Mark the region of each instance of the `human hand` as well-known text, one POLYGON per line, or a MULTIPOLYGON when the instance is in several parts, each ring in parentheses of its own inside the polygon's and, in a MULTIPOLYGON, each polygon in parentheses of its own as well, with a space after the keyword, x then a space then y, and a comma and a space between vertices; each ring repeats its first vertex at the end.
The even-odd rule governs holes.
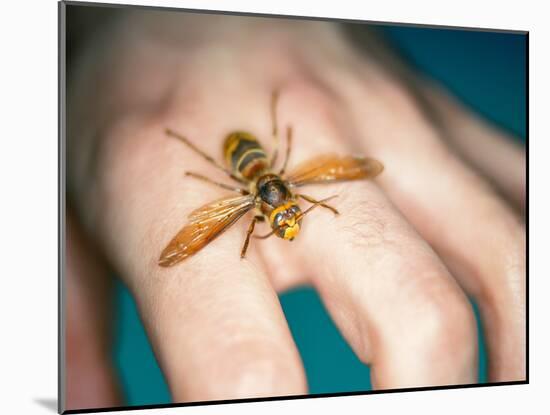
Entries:
POLYGON ((331 316, 359 358, 371 367, 374 388, 387 388, 476 383, 477 345, 475 321, 466 293, 479 304, 487 340, 490 382, 525 379, 525 229, 512 207, 524 208, 524 158, 523 153, 467 112, 443 92, 421 79, 412 80, 429 107, 421 108, 407 83, 389 70, 387 61, 360 54, 350 45, 337 26, 325 23, 217 16, 186 15, 146 11, 129 14, 96 39, 96 46, 109 41, 108 47, 89 48, 76 67, 69 89, 68 187, 82 226, 98 244, 134 295, 155 353, 176 402, 307 393, 303 369, 276 294, 297 284, 312 284, 319 292, 331 316), (229 193, 184 176, 183 171, 195 171, 226 183, 227 178, 176 140, 165 136, 166 126, 180 132, 207 153, 221 160, 221 143, 228 132, 241 128, 255 134, 268 151, 271 147, 270 93, 276 88, 281 90, 278 112, 281 127, 293 125, 294 143, 289 168, 313 156, 327 152, 362 153, 382 161, 386 170, 377 180, 308 187, 308 193, 318 199, 337 194, 338 217, 320 209, 305 218, 302 231, 293 243, 273 238, 265 241, 252 240, 246 259, 238 257, 248 222, 243 219, 193 257, 167 270, 156 263, 163 247, 184 224, 190 211, 229 193), (488 183, 493 181, 512 203, 505 202, 488 183), (493 153, 471 151, 480 144, 493 153))

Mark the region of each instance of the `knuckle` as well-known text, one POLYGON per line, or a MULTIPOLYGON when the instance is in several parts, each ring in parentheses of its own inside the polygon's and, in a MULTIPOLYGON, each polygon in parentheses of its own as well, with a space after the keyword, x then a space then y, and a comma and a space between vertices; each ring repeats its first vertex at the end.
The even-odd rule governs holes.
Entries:
POLYGON ((343 237, 343 241, 347 248, 361 252, 371 252, 375 248, 381 248, 383 253, 388 250, 397 250, 409 236, 406 232, 410 229, 406 224, 397 214, 389 202, 373 182, 350 182, 341 184, 332 192, 339 195, 338 205, 341 215, 338 220, 338 231, 343 237))
POLYGON ((181 175, 185 166, 181 166, 179 153, 173 150, 180 144, 167 138, 165 131, 166 127, 170 125, 170 112, 165 109, 144 114, 136 114, 119 119, 109 127, 101 139, 96 162, 97 178, 105 188, 112 188, 107 193, 113 195, 127 193, 138 195, 151 199, 164 186, 172 180, 181 180, 181 175), (152 166, 161 166, 164 168, 152 168, 152 166), (141 189, 148 189, 145 193, 141 189))
POLYGON ((301 74, 288 85, 288 94, 290 97, 287 108, 290 114, 302 114, 307 108, 307 116, 300 120, 300 123, 307 123, 315 127, 321 134, 326 133, 334 137, 340 129, 341 124, 338 111, 338 99, 329 86, 319 80, 314 79, 306 74, 301 74))
POLYGON ((164 117, 158 114, 147 117, 134 116, 121 118, 105 128, 97 142, 98 147, 93 156, 87 184, 86 197, 79 200, 87 205, 84 210, 90 217, 88 221, 90 227, 94 224, 95 230, 108 246, 118 247, 122 241, 131 241, 134 254, 141 254, 149 249, 152 241, 162 237, 155 232, 147 232, 151 227, 157 225, 158 218, 171 219, 177 212, 179 206, 175 196, 165 190, 171 187, 176 188, 182 177, 182 168, 177 165, 177 154, 172 151, 173 145, 163 143, 165 123, 164 117), (163 168, 152 168, 152 166, 163 166, 163 168))
POLYGON ((376 84, 371 85, 371 88, 376 88, 377 96, 389 107, 397 110, 401 113, 405 111, 408 112, 413 112, 418 115, 418 106, 414 96, 412 94, 400 81, 390 76, 386 76, 381 78, 376 84))
POLYGON ((342 203, 345 207, 345 219, 341 227, 342 233, 347 234, 345 240, 350 244, 352 248, 363 250, 372 248, 388 241, 385 236, 389 225, 387 218, 387 206, 380 201, 369 197, 365 192, 355 192, 351 190, 348 192, 341 192, 342 196, 342 203))
POLYGON ((412 149, 416 150, 421 143, 430 148, 436 148, 440 142, 439 132, 436 127, 415 96, 406 86, 396 79, 386 76, 381 76, 373 82, 365 82, 357 91, 356 101, 361 100, 363 110, 355 116, 361 116, 360 121, 365 127, 365 134, 370 143, 379 143, 385 147, 391 142, 400 143, 393 152, 408 154, 412 149))
POLYGON ((429 353, 451 355, 456 359, 461 357, 465 360, 470 359, 475 354, 476 340, 476 323, 472 308, 465 297, 449 280, 447 284, 448 275, 440 275, 440 283, 432 282, 430 287, 424 287, 420 296, 419 307, 415 325, 420 334, 419 339, 425 346, 425 350, 429 353))

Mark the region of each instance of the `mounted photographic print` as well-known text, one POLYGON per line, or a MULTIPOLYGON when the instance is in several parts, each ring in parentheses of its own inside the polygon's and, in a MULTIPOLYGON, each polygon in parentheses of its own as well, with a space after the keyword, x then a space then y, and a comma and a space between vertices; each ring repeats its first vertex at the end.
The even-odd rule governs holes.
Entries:
POLYGON ((414 25, 289 16, 277 16, 92 3, 60 2, 60 157, 61 163, 60 412, 73 413, 110 408, 129 409, 401 391, 527 383, 526 235, 527 81, 528 32, 414 25))

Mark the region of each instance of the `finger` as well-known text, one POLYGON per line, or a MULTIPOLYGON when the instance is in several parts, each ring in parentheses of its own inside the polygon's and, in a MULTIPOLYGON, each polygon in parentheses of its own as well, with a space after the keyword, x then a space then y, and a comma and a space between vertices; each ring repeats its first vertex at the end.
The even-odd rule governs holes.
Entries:
POLYGON ((502 194, 524 214, 526 200, 526 152, 509 135, 486 122, 463 105, 443 89, 417 72, 396 51, 386 37, 375 28, 364 29, 359 27, 350 27, 351 37, 358 40, 355 46, 383 65, 383 73, 391 74, 392 80, 371 64, 369 74, 365 76, 366 69, 364 64, 357 65, 357 71, 364 78, 373 77, 370 87, 391 82, 400 88, 405 89, 416 98, 416 105, 423 108, 440 129, 444 137, 455 150, 469 163, 494 183, 502 194))
MULTIPOLYGON (((320 209, 304 218, 301 234, 292 243, 293 252, 302 259, 314 284, 335 322, 360 359, 372 367, 373 387, 386 388, 473 383, 476 378, 476 334, 473 313, 464 294, 436 255, 393 206, 373 182, 348 182, 336 185, 309 187, 307 192, 319 200, 337 193, 338 197, 330 202, 342 213, 336 217, 331 212, 320 209)), ((297 108, 309 108, 307 116, 302 117, 294 124, 296 146, 291 165, 329 149, 334 152, 336 138, 342 133, 338 119, 327 116, 338 103, 331 102, 315 87, 293 85, 281 105, 281 117, 285 118, 297 113, 297 108)), ((341 148, 347 146, 336 142, 341 148)))
POLYGON ((492 126, 467 109, 455 99, 441 89, 431 85, 424 84, 422 90, 423 95, 429 104, 429 108, 437 120, 451 144, 469 163, 489 178, 505 196, 524 213, 526 201, 526 150, 516 143, 512 137, 492 126))
POLYGON ((276 295, 265 274, 254 265, 254 255, 250 254, 247 260, 241 261, 236 250, 241 242, 244 229, 236 227, 214 243, 211 249, 190 260, 185 269, 170 269, 158 274, 149 274, 150 278, 158 280, 147 287, 148 294, 136 294, 145 322, 159 356, 159 362, 167 378, 175 400, 205 400, 276 396, 308 393, 301 362, 276 295))
POLYGON ((373 385, 376 389, 472 383, 476 381, 476 336, 473 315, 467 300, 442 263, 430 248, 413 230, 373 183, 352 183, 334 190, 316 189, 316 196, 323 197, 336 191, 339 196, 335 203, 342 214, 338 217, 329 216, 329 212, 310 215, 298 246, 309 267, 313 282, 336 323, 361 360, 371 365, 373 385))
POLYGON ((110 360, 110 324, 112 320, 111 283, 103 263, 96 254, 73 215, 70 212, 67 216, 66 228, 67 232, 66 249, 67 256, 65 285, 66 301, 64 310, 65 322, 65 356, 66 374, 65 409, 85 409, 118 406, 122 404, 121 393, 110 360))
MULTIPOLYGON (((96 200, 93 208, 103 213, 94 218, 95 228, 111 259, 124 278, 135 297, 148 334, 175 401, 191 401, 303 394, 307 390, 302 365, 276 294, 262 268, 254 246, 250 246, 246 261, 239 256, 248 223, 246 219, 240 221, 194 256, 171 268, 161 268, 157 263, 160 252, 176 232, 185 224, 187 215, 193 210, 229 192, 192 179, 184 180, 183 171, 206 171, 208 167, 204 160, 191 154, 179 141, 169 139, 162 133, 167 126, 188 131, 191 138, 208 134, 207 128, 195 135, 196 125, 173 125, 179 110, 159 118, 157 114, 150 119, 139 114, 135 121, 126 121, 114 128, 105 141, 109 147, 93 192, 85 198, 96 200), (151 170, 151 166, 162 166, 162 169, 151 170)), ((214 155, 221 150, 221 140, 203 142, 204 151, 214 155)), ((210 169, 216 181, 223 181, 223 173, 210 169)))
POLYGON ((380 83, 377 98, 373 101, 373 91, 369 88, 369 98, 355 114, 356 119, 369 139, 364 145, 365 151, 374 153, 382 159, 386 168, 379 181, 394 202, 416 228, 437 251, 467 292, 478 302, 482 316, 489 354, 489 379, 493 381, 522 380, 525 375, 525 229, 519 220, 488 185, 445 148, 436 132, 426 123, 414 101, 407 96, 399 86, 380 83), (393 114, 399 114, 398 123, 393 114))

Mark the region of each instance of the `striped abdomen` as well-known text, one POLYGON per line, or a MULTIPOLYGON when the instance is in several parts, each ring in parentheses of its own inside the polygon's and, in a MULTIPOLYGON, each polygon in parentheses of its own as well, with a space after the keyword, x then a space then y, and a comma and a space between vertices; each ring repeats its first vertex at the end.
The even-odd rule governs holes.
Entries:
POLYGON ((245 132, 233 132, 226 137, 223 150, 225 159, 234 174, 238 177, 248 180, 252 180, 267 171, 270 166, 265 152, 254 136, 245 132))

